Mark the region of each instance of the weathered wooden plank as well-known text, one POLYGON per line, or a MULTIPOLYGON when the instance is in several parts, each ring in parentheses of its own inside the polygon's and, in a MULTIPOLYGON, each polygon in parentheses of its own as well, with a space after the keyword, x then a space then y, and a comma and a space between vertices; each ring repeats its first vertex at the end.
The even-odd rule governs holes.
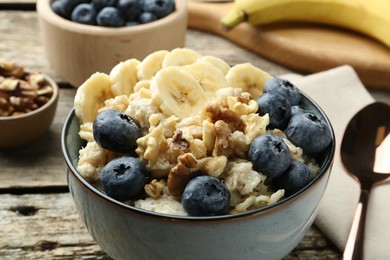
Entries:
MULTIPOLYGON (((39 194, 17 195, 4 194, 0 196, 0 236, 0 259, 79 259, 84 258, 105 259, 109 259, 91 237, 84 226, 76 211, 70 193, 59 193, 57 194, 39 194)), ((295 259, 340 259, 340 253, 314 226, 299 245, 286 259, 290 260, 295 259)))
POLYGON ((22 11, 2 10, 0 13, 0 33, 1 37, 0 46, 0 52, 1 58, 14 61, 25 67, 26 69, 34 71, 41 71, 55 78, 55 80, 62 80, 51 68, 43 54, 43 50, 41 42, 39 26, 36 12, 30 11, 22 11))
POLYGON ((104 259, 105 255, 100 248, 93 240, 86 230, 74 207, 73 202, 69 193, 58 193, 60 194, 9 195, 8 194, 0 195, 1 204, 0 205, 0 259, 47 259, 66 258, 70 259, 77 258, 99 258, 104 259))

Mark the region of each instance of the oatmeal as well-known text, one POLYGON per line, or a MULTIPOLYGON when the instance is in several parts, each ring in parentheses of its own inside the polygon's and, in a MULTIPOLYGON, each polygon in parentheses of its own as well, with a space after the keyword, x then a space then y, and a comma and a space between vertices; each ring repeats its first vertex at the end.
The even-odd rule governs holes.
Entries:
MULTIPOLYGON (((132 189, 134 185, 142 185, 143 191, 122 201, 146 210, 173 215, 213 215, 238 213, 266 206, 276 202, 283 198, 289 190, 274 184, 288 171, 291 161, 299 162, 299 170, 309 174, 306 183, 318 173, 318 166, 312 157, 306 153, 285 135, 284 129, 270 128, 270 112, 260 114, 259 99, 265 90, 264 85, 275 77, 248 63, 240 64, 231 67, 221 59, 211 56, 203 56, 189 49, 176 49, 170 52, 162 51, 150 55, 142 61, 132 59, 117 65, 109 75, 98 73, 94 74, 78 89, 75 99, 75 111, 80 123, 80 137, 88 143, 81 149, 77 169, 84 178, 92 183, 100 182, 104 173, 104 179, 117 177, 117 182, 125 181, 127 174, 132 177, 142 175, 147 177, 128 186, 120 184, 121 189, 132 189), (132 130, 138 128, 141 136, 133 141, 136 148, 116 150, 116 145, 105 146, 101 136, 96 140, 97 132, 102 136, 109 135, 109 142, 123 144, 131 140, 132 130), (264 161, 271 164, 285 164, 284 168, 277 171, 260 171, 259 158, 272 158, 264 161), (137 166, 125 163, 115 166, 106 167, 113 158, 137 158, 137 166), (107 124, 97 124, 95 119, 97 115, 102 115, 102 111, 117 111, 109 118, 102 118, 98 120, 107 120, 107 124), (268 142, 273 153, 255 145, 260 142, 268 142), (213 211, 217 207, 214 202, 228 204, 213 211), (199 186, 209 190, 205 193, 197 190, 199 186), (282 163, 277 161, 283 151, 282 163), (129 125, 133 119, 136 124, 129 125)), ((116 194, 116 188, 110 187, 102 190, 108 194, 116 194)))

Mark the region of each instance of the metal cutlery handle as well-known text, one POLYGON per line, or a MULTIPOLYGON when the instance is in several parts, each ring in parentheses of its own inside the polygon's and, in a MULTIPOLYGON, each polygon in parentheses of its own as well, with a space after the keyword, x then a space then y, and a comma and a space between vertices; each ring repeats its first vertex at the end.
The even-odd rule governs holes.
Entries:
POLYGON ((357 206, 351 228, 346 245, 343 256, 343 260, 362 260, 364 251, 364 242, 365 224, 367 209, 369 195, 369 191, 362 189, 360 195, 359 202, 357 206))

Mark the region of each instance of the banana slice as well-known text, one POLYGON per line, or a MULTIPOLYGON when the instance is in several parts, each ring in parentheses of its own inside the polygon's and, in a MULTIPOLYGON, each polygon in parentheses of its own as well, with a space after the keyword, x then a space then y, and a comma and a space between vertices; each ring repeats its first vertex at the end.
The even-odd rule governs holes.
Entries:
POLYGON ((216 67, 210 63, 204 62, 196 62, 189 65, 182 66, 181 68, 196 78, 206 93, 207 96, 215 96, 215 93, 218 89, 228 87, 228 82, 225 77, 221 70, 216 67))
POLYGON ((111 82, 110 78, 107 74, 101 73, 95 73, 80 86, 77 91, 74 100, 74 105, 75 113, 81 125, 88 122, 93 122, 95 118, 98 113, 98 110, 104 106, 104 101, 113 97, 113 94, 111 88, 111 82))
POLYGON ((202 56, 198 61, 202 62, 206 62, 211 64, 218 68, 222 71, 224 75, 226 75, 230 69, 230 68, 229 64, 220 58, 214 56, 208 55, 204 56, 202 56))
POLYGON ((137 75, 139 80, 149 80, 162 68, 162 64, 164 59, 169 52, 170 51, 162 50, 161 51, 157 51, 148 55, 148 56, 144 58, 137 68, 137 75))
POLYGON ((130 59, 124 62, 121 62, 114 67, 110 72, 110 76, 112 83, 111 89, 114 96, 125 95, 129 95, 133 93, 133 89, 134 85, 138 82, 137 71, 137 67, 140 63, 140 61, 136 59, 130 59))
POLYGON ((163 61, 162 67, 165 68, 171 66, 179 66, 188 65, 193 63, 197 61, 201 56, 200 54, 193 50, 185 48, 176 48, 170 52, 166 55, 163 61))
POLYGON ((248 92, 251 96, 252 99, 257 99, 263 92, 265 82, 273 77, 266 72, 256 67, 249 63, 244 63, 242 64, 238 64, 232 67, 227 74, 226 77, 231 87, 240 88, 245 92, 248 92))
POLYGON ((178 67, 169 67, 159 71, 151 82, 150 89, 152 93, 152 101, 158 105, 163 113, 167 116, 175 115, 182 119, 197 114, 205 103, 207 98, 202 87, 194 77, 178 67))

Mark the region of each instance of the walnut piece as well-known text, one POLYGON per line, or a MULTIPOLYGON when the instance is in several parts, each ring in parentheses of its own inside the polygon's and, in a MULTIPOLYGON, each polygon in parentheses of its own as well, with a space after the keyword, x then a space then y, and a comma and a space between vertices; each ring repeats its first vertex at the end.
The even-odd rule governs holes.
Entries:
POLYGON ((189 143, 187 140, 183 139, 183 133, 179 128, 172 138, 172 142, 171 145, 172 149, 181 150, 185 150, 189 148, 189 143))
POLYGON ((190 153, 186 153, 178 157, 178 161, 177 165, 172 168, 169 173, 168 178, 167 184, 169 191, 173 196, 177 197, 181 196, 184 190, 187 183, 194 177, 199 174, 197 167, 197 161, 195 157, 190 153))
POLYGON ((232 132, 228 124, 221 120, 219 120, 214 124, 216 133, 216 139, 214 148, 213 152, 213 156, 218 156, 223 155, 229 158, 230 157, 234 154, 234 151, 231 149, 232 145, 232 132))
POLYGON ((150 183, 145 185, 144 189, 147 195, 154 198, 157 198, 161 196, 163 192, 163 190, 166 185, 166 181, 163 179, 157 181, 157 179, 153 179, 150 183))
POLYGON ((14 111, 13 105, 5 98, 0 96, 0 116, 7 116, 11 115, 14 111))
POLYGON ((0 59, 0 75, 6 77, 14 77, 19 78, 24 76, 25 74, 24 68, 20 66, 15 63, 7 61, 3 59, 0 59))
POLYGON ((23 68, 11 63, 0 59, 0 116, 13 116, 27 113, 36 109, 42 106, 48 102, 53 94, 53 89, 41 73, 26 73, 23 68))
POLYGON ((210 104, 206 107, 206 111, 212 114, 211 119, 215 122, 221 120, 227 123, 232 131, 239 130, 243 127, 243 123, 239 115, 232 111, 227 108, 221 107, 219 107, 215 104, 210 104))

